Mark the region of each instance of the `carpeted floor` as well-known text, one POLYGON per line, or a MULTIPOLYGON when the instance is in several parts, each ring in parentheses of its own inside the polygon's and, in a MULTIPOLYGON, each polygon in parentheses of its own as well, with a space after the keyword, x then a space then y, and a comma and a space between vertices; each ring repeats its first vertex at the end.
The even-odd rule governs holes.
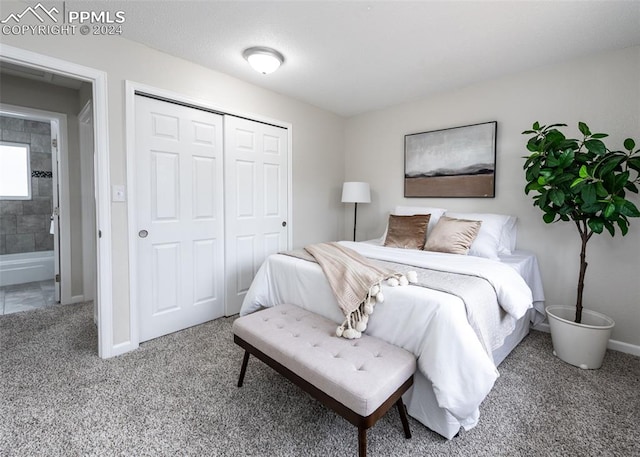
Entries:
MULTIPOLYGON (((90 304, 55 307, 0 317, 0 456, 354 456, 357 452, 357 429, 327 409, 252 357, 243 389, 236 386, 243 351, 232 343, 231 318, 221 319, 145 343, 137 351, 107 360, 97 358, 97 337, 90 304)), ((552 356, 550 335, 533 331, 500 366, 501 377, 481 407, 480 425, 448 442, 410 417, 413 439, 405 440, 396 409, 392 409, 368 434, 369 456, 640 456, 640 358, 610 351, 601 370, 584 371, 565 364, 552 356)))

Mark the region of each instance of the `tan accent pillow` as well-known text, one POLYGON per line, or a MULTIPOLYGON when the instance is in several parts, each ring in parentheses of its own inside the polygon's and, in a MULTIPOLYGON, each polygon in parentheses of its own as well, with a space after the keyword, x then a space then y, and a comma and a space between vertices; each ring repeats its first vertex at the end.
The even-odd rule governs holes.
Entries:
POLYGON ((467 255, 471 245, 475 239, 479 231, 481 225, 481 221, 458 219, 445 216, 442 216, 430 234, 424 247, 424 250, 449 253, 467 255))
POLYGON ((423 249, 425 242, 425 235, 430 217, 430 213, 425 215, 417 215, 407 216, 389 215, 388 229, 384 244, 384 246, 395 247, 409 249, 423 249))

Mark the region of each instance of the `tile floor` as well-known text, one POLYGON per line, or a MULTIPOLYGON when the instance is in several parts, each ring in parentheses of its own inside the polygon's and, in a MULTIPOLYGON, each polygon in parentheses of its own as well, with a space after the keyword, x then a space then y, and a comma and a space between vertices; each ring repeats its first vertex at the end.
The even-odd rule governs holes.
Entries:
POLYGON ((53 279, 52 280, 42 281, 0 287, 0 314, 7 314, 41 308, 56 304, 55 297, 55 287, 53 279))

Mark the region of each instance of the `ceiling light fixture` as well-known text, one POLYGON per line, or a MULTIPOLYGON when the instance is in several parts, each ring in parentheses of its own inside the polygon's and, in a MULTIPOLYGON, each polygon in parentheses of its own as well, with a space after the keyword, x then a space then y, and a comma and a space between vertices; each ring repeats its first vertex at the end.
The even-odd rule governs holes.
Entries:
POLYGON ((263 74, 269 74, 277 70, 284 61, 283 55, 274 49, 266 47, 251 47, 243 51, 243 56, 256 71, 263 74))

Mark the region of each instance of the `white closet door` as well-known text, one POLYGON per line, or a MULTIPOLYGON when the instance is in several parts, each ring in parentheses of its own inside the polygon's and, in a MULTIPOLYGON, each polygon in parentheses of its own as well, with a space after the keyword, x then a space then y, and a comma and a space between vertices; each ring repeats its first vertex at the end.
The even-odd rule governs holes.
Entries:
POLYGON ((288 206, 287 178, 288 174, 288 137, 286 129, 231 116, 225 116, 225 194, 226 316, 238 313, 245 295, 259 267, 267 256, 288 248, 287 228, 288 206))
POLYGON ((137 217, 137 295, 139 314, 140 341, 148 340, 220 317, 224 314, 223 169, 223 116, 141 96, 136 96, 136 184, 135 193, 137 217))

